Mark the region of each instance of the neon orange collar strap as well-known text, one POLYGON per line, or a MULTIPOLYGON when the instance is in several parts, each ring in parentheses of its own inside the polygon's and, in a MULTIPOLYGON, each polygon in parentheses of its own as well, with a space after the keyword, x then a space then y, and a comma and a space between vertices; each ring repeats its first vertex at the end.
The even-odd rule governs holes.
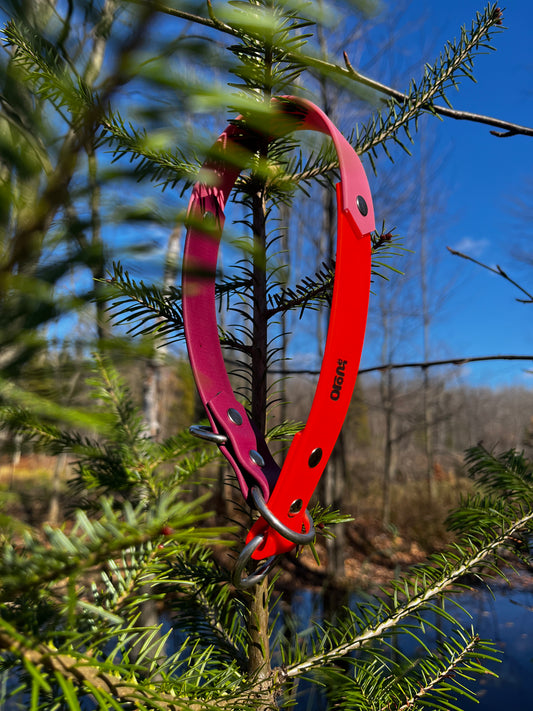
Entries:
POLYGON ((228 126, 214 145, 214 158, 206 161, 201 170, 201 179, 194 187, 190 201, 183 267, 183 314, 187 347, 196 384, 211 427, 191 427, 193 433, 218 445, 236 473, 244 498, 262 514, 253 525, 234 571, 234 583, 246 588, 260 581, 269 570, 277 556, 315 538, 313 522, 306 508, 328 461, 344 421, 354 388, 364 340, 370 288, 371 262, 371 233, 374 228, 373 206, 369 186, 361 161, 352 147, 322 111, 309 101, 296 97, 281 97, 273 100, 274 114, 272 122, 278 136, 297 130, 313 130, 327 134, 332 138, 338 157, 341 181, 337 186, 337 251, 330 319, 321 370, 313 402, 305 428, 294 437, 282 468, 276 464, 261 433, 255 428, 242 404, 236 400, 224 364, 217 329, 215 294, 215 273, 224 220, 224 208, 241 169, 236 163, 243 153, 257 150, 258 135, 237 124, 228 126), (247 578, 242 576, 249 558, 266 562, 247 578))

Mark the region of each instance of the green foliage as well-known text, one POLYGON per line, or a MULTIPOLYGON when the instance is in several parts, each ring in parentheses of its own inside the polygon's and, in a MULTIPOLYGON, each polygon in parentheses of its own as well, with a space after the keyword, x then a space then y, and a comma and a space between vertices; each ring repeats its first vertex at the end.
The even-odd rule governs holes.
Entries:
MULTIPOLYGON (((120 263, 115 263, 107 281, 109 288, 105 295, 111 303, 109 308, 117 325, 127 326, 127 333, 133 335, 146 335, 150 333, 155 333, 159 336, 172 334, 174 339, 178 337, 183 338, 183 321, 179 304, 181 297, 179 290, 172 286, 168 288, 168 293, 154 285, 148 285, 143 282, 133 279, 128 272, 124 270, 120 263)), ((170 338, 167 343, 173 342, 170 338)))
POLYGON ((452 514, 448 520, 449 529, 471 537, 482 545, 487 545, 494 536, 501 535, 512 526, 515 521, 522 520, 526 523, 507 543, 511 553, 518 555, 528 563, 530 555, 528 535, 531 536, 531 512, 533 508, 533 470, 531 461, 525 458, 524 454, 512 450, 496 455, 481 445, 469 449, 465 458, 469 466, 469 474, 473 480, 475 488, 475 495, 463 503, 460 509, 452 514))
POLYGON ((515 451, 496 456, 478 446, 469 452, 470 473, 480 491, 466 500, 449 520, 458 536, 453 544, 393 584, 391 591, 384 591, 384 597, 361 604, 356 610, 344 610, 341 619, 317 628, 306 644, 294 647, 285 641, 281 649, 284 668, 288 678, 317 673, 318 680, 326 685, 332 701, 348 709, 386 708, 389 703, 401 707, 422 703, 424 708, 461 708, 451 704, 460 696, 473 696, 467 687, 472 674, 486 672, 485 663, 495 659, 495 650, 487 640, 480 640, 474 631, 461 625, 454 614, 453 593, 461 591, 466 575, 501 576, 510 559, 505 554, 525 554, 533 528, 531 464, 515 451), (407 635, 414 639, 423 651, 418 657, 401 654, 401 639, 407 635), (349 674, 344 667, 341 679, 338 667, 340 660, 351 670, 349 674))
MULTIPOLYGON (((198 669, 209 662, 206 650, 190 649, 190 638, 176 653, 167 656, 164 664, 154 665, 154 649, 162 650, 168 637, 139 625, 139 615, 145 600, 159 600, 191 584, 191 576, 179 571, 181 558, 201 569, 207 555, 206 545, 217 542, 223 530, 204 526, 206 496, 193 498, 187 489, 214 455, 198 449, 197 441, 187 434, 177 435, 157 444, 145 437, 142 418, 122 380, 109 363, 97 357, 98 372, 89 382, 100 409, 107 414, 97 438, 78 432, 66 432, 55 424, 46 424, 27 411, 11 411, 8 423, 50 451, 75 456, 73 488, 82 494, 83 507, 74 512, 71 520, 60 528, 46 526, 40 531, 27 529, 14 539, 4 538, 0 557, 1 590, 0 648, 4 651, 3 664, 13 675, 31 675, 31 698, 47 707, 62 698, 69 708, 76 708, 72 700, 92 694, 117 708, 117 683, 125 685, 118 697, 121 704, 141 698, 154 709, 166 683, 176 693, 176 683, 168 681, 155 690, 151 681, 154 674, 172 677, 177 666, 190 663, 190 671, 182 675, 179 694, 195 686, 188 676, 198 677, 198 669), (85 671, 73 674, 82 659, 85 671), (139 673, 144 681, 134 681, 139 673), (196 566, 198 555, 203 560, 196 566)), ((1 522, 5 530, 11 530, 9 519, 1 522)))
POLYGON ((458 89, 460 80, 465 78, 475 81, 473 73, 474 58, 477 53, 485 53, 494 49, 490 43, 493 35, 501 30, 501 13, 495 4, 489 4, 483 13, 478 13, 469 30, 465 27, 461 28, 460 39, 447 42, 444 49, 433 65, 426 63, 423 77, 419 82, 411 81, 408 91, 401 98, 393 97, 386 102, 386 108, 375 113, 368 124, 358 134, 358 144, 362 152, 367 153, 375 168, 376 147, 380 146, 390 158, 387 142, 391 141, 408 152, 405 144, 414 142, 411 132, 412 125, 418 130, 418 119, 424 113, 436 114, 434 106, 440 99, 451 107, 447 92, 451 88, 458 89), (398 137, 403 133, 403 138, 398 137))
POLYGON ((162 188, 174 188, 180 181, 193 179, 197 172, 199 166, 197 161, 192 162, 187 160, 183 152, 179 147, 172 149, 161 149, 154 137, 149 134, 145 129, 139 129, 116 113, 102 120, 103 128, 98 138, 97 147, 110 150, 115 161, 127 158, 134 165, 133 175, 138 181, 149 180, 156 182, 162 188))

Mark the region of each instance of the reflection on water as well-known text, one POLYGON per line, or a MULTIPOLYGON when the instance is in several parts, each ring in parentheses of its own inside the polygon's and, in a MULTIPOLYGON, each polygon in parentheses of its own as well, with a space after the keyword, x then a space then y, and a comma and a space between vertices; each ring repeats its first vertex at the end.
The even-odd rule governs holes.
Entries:
MULTIPOLYGON (((472 625, 481 638, 492 640, 501 654, 501 661, 486 664, 498 677, 487 674, 479 678, 469 687, 477 693, 477 703, 460 696, 456 705, 464 711, 526 711, 533 706, 530 699, 533 674, 533 587, 515 589, 499 586, 490 590, 486 588, 473 590, 456 597, 456 601, 470 614, 471 618, 457 609, 453 613, 458 620, 467 626, 472 625)), ((291 608, 297 622, 296 628, 305 634, 305 629, 311 620, 318 621, 332 617, 343 603, 334 598, 307 591, 294 592, 291 608)), ((327 705, 324 695, 313 686, 306 684, 300 686, 300 697, 295 707, 296 711, 326 711, 327 705)), ((357 606, 357 597, 348 602, 352 608, 357 606)), ((404 651, 417 652, 414 648, 407 650, 403 645, 404 651)))
POLYGON ((487 675, 480 679, 476 685, 479 703, 465 702, 462 707, 467 711, 474 709, 481 711, 492 711, 496 709, 508 711, 525 711, 531 707, 531 681, 533 674, 533 590, 516 590, 506 588, 497 590, 494 598, 486 591, 463 597, 463 604, 472 613, 474 625, 480 636, 490 638, 502 653, 501 662, 490 666, 498 674, 498 678, 487 675))

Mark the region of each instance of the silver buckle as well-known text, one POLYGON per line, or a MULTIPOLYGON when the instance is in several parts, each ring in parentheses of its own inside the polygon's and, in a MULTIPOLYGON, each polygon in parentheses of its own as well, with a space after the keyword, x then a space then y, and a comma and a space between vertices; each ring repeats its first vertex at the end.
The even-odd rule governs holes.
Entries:
POLYGON ((220 446, 226 444, 228 438, 225 435, 213 432, 213 431, 210 427, 201 425, 193 425, 189 427, 189 432, 193 435, 199 438, 207 441, 212 442, 220 446))

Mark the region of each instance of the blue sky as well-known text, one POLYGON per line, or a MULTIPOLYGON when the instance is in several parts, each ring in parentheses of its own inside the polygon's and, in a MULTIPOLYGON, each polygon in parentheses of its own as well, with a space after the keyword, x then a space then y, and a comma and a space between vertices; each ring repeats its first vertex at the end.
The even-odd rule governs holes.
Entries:
MULTIPOLYGON (((432 299, 443 301, 431 323, 431 359, 507 354, 533 354, 533 306, 516 303, 517 291, 502 279, 475 265, 451 255, 448 246, 466 253, 493 266, 497 264, 533 291, 533 264, 528 270, 516 259, 516 252, 533 234, 527 219, 533 193, 531 170, 533 155, 533 137, 495 138, 487 126, 449 119, 441 121, 429 117, 423 124, 423 132, 413 137, 415 156, 423 139, 432 145, 431 169, 433 177, 430 193, 441 195, 437 206, 430 215, 428 230, 433 237, 431 255, 439 262, 431 282, 432 299), (517 214, 517 203, 522 203, 521 214, 517 214)), ((477 83, 462 79, 459 92, 448 92, 454 108, 501 118, 525 125, 533 125, 533 97, 532 76, 533 1, 515 0, 504 11, 504 26, 509 28, 494 36, 495 51, 478 57, 473 68, 477 83)), ((462 25, 470 26, 477 11, 483 11, 485 4, 464 0, 437 2, 412 0, 400 16, 397 42, 392 51, 401 55, 405 65, 415 66, 412 76, 416 78, 425 61, 433 62, 447 41, 457 37, 462 25)), ((507 384, 533 385, 533 376, 524 373, 533 363, 493 362, 487 364, 472 364, 452 371, 469 382, 496 387, 507 384)), ((132 270, 136 277, 147 278, 146 270, 155 269, 159 272, 168 233, 166 227, 153 225, 153 229, 143 231, 156 248, 150 255, 151 266, 138 259, 132 270)), ((369 330, 361 367, 377 366, 381 361, 379 339, 369 330)), ((387 216, 399 229, 408 247, 417 252, 420 240, 415 225, 397 220, 393 214, 387 216)), ((408 341, 396 360, 422 360, 420 337, 408 341)), ((387 39, 382 30, 365 45, 368 56, 374 51, 379 54, 380 43, 387 39)), ((380 81, 388 81, 381 73, 383 64, 373 66, 367 59, 364 70, 380 81)), ((391 16, 398 11, 398 3, 383 2, 383 14, 391 16)), ((376 203, 377 224, 389 206, 380 198, 376 203)), ((150 199, 166 204, 169 200, 168 192, 162 195, 156 189, 150 199)), ((406 170, 416 172, 416 161, 405 157, 406 170)), ((369 176, 377 194, 382 177, 379 171, 377 178, 369 176)), ((123 239, 137 241, 139 236, 124 233, 123 239)), ((405 262, 406 279, 412 274, 410 265, 405 262)), ((312 367, 317 364, 304 356, 303 363, 312 367)), ((365 64, 365 54, 351 58, 365 64)), ((376 293, 371 300, 373 310, 379 301, 376 293)), ((395 87, 405 91, 406 83, 399 82, 395 87)), ((310 356, 308 342, 301 349, 310 356)), ((348 132, 354 125, 343 126, 348 132)))
MULTIPOLYGON (((503 279, 469 262, 449 254, 448 245, 492 266, 498 265, 533 292, 533 264, 528 268, 517 260, 517 253, 533 235, 527 219, 533 200, 533 137, 495 138, 486 125, 446 119, 428 120, 425 130, 435 145, 434 163, 443 160, 435 180, 444 187, 445 196, 438 214, 432 217, 432 224, 438 236, 434 249, 439 260, 438 281, 431 284, 434 292, 447 289, 448 280, 455 284, 431 324, 431 358, 511 354, 533 354, 533 306, 516 303, 516 297, 523 296, 503 279)), ((513 0, 504 11, 504 26, 509 28, 495 36, 493 44, 497 51, 478 57, 474 67, 477 84, 463 79, 459 91, 448 94, 455 108, 495 117, 533 127, 533 93, 532 76, 533 4, 528 0, 513 0)), ((465 0, 429 3, 413 0, 405 17, 406 25, 420 17, 430 17, 431 33, 426 22, 423 29, 413 31, 412 60, 419 46, 433 46, 433 52, 419 56, 432 62, 446 41, 456 36, 461 25, 470 26, 471 20, 484 5, 465 0)), ((533 376, 523 372, 533 366, 532 361, 525 363, 507 362, 469 365, 461 369, 461 375, 471 382, 495 387, 506 384, 523 384, 533 387, 533 376)), ((362 367, 374 366, 380 358, 370 339, 363 355, 362 367)), ((410 236, 409 245, 416 249, 416 234, 410 236)), ((413 360, 421 354, 412 352, 413 360)))

